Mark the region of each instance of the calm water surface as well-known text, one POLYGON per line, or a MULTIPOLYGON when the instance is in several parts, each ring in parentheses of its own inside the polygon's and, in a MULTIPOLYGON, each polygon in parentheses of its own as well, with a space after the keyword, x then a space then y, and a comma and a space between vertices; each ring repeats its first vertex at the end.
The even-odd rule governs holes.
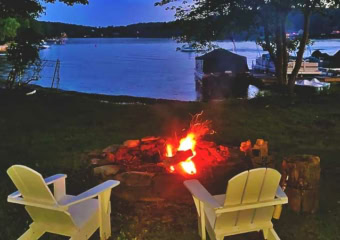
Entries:
MULTIPOLYGON (((71 90, 90 93, 98 93, 112 95, 125 95, 145 97, 182 100, 187 101, 198 99, 195 89, 194 74, 195 61, 196 53, 184 53, 176 50, 176 48, 182 46, 170 39, 69 39, 65 45, 52 45, 49 49, 41 50, 41 59, 54 60, 61 60, 60 77, 60 88, 66 90, 71 90)), ((231 42, 218 42, 219 46, 247 57, 249 68, 258 55, 263 53, 262 49, 253 42, 237 42, 235 48, 231 42)), ((306 57, 315 49, 320 49, 324 52, 333 54, 340 49, 340 40, 319 40, 306 50, 306 57)), ((41 75, 43 78, 36 83, 42 86, 50 87, 54 69, 52 66, 46 66, 41 75)))

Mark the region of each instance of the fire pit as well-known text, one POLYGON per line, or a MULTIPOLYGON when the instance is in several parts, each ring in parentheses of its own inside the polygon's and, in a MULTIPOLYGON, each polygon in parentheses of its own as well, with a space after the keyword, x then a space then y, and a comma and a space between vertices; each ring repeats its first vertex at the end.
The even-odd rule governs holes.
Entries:
MULTIPOLYGON (((206 120, 202 120, 202 112, 193 116, 189 127, 180 134, 175 134, 171 137, 146 137, 136 140, 127 140, 121 145, 112 145, 103 150, 103 152, 95 156, 91 155, 91 162, 95 165, 94 172, 104 178, 113 178, 121 181, 121 191, 127 191, 131 187, 130 192, 136 195, 139 190, 143 193, 142 199, 158 199, 164 197, 164 191, 171 192, 177 193, 173 197, 177 198, 178 191, 183 190, 182 181, 186 178, 198 178, 203 181, 210 179, 217 181, 222 181, 221 185, 225 187, 228 179, 228 175, 237 173, 249 168, 249 164, 245 160, 245 154, 239 150, 239 147, 234 147, 219 145, 213 142, 204 140, 204 137, 216 133, 212 130, 211 121, 206 120), (168 186, 164 189, 164 185, 168 186)), ((132 195, 119 192, 119 196, 132 195)), ((140 196, 136 197, 140 200, 140 196)))

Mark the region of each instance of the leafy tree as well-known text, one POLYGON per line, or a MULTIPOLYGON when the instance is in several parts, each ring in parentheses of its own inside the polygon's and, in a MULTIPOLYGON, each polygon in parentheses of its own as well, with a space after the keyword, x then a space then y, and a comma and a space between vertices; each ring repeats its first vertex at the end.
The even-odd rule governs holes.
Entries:
POLYGON ((5 41, 7 39, 11 39, 15 37, 16 35, 17 30, 20 26, 19 22, 14 18, 8 17, 10 18, 2 19, 0 17, 0 43, 5 41))
POLYGON ((204 44, 217 39, 226 33, 246 31, 259 33, 260 28, 263 32, 263 37, 256 42, 268 51, 275 64, 276 74, 279 83, 283 85, 288 85, 291 95, 294 90, 295 81, 303 60, 303 55, 309 40, 310 21, 312 13, 323 11, 329 8, 335 8, 339 7, 339 0, 193 0, 189 1, 171 0, 161 0, 155 6, 172 5, 166 9, 175 10, 175 17, 185 23, 186 26, 190 26, 189 31, 185 31, 182 41, 196 41, 204 44), (287 18, 292 11, 298 11, 302 13, 304 22, 303 27, 303 33, 301 37, 291 40, 286 37, 287 18), (287 72, 289 53, 297 50, 297 59, 292 73, 288 79, 287 72))
POLYGON ((8 79, 8 88, 13 88, 16 82, 23 83, 22 78, 25 71, 27 67, 37 64, 40 60, 39 55, 39 49, 41 41, 41 35, 33 30, 29 27, 26 27, 19 30, 16 37, 9 47, 7 56, 8 62, 12 65, 12 69, 9 74, 8 79))

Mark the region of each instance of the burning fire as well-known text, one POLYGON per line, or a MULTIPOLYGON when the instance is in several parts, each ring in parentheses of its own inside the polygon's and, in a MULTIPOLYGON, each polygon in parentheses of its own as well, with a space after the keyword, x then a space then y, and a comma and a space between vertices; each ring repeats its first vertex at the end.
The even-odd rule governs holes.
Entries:
MULTIPOLYGON (((191 150, 193 155, 185 160, 178 164, 186 174, 193 175, 197 173, 197 170, 194 161, 192 160, 196 155, 195 147, 197 142, 203 135, 215 133, 210 128, 211 121, 200 121, 200 118, 203 112, 202 113, 194 115, 189 128, 187 136, 183 138, 179 141, 179 146, 176 150, 172 144, 166 144, 166 157, 173 157, 177 151, 186 151, 191 150)), ((175 171, 175 166, 171 165, 169 169, 171 173, 175 171)))
MULTIPOLYGON (((180 144, 177 150, 178 151, 184 151, 191 150, 193 154, 194 155, 190 157, 184 161, 180 162, 180 167, 181 165, 182 170, 188 174, 192 175, 197 173, 196 167, 192 159, 196 154, 195 149, 194 151, 196 143, 195 136, 193 133, 189 133, 186 137, 180 140, 180 144)), ((171 144, 167 144, 166 148, 167 150, 166 156, 169 157, 173 157, 173 147, 171 144)), ((170 172, 174 172, 175 168, 172 164, 170 167, 170 172)))

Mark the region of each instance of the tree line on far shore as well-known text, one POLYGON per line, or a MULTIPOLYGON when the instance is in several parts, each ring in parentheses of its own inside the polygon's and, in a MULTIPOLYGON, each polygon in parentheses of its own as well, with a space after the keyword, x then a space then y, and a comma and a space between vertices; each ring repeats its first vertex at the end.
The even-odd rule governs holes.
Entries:
MULTIPOLYGON (((119 37, 124 38, 133 38, 137 37, 146 38, 169 38, 181 36, 183 32, 180 21, 168 22, 163 22, 141 23, 124 26, 95 27, 53 22, 36 21, 35 24, 37 29, 44 37, 49 38, 57 37, 61 35, 61 33, 66 33, 68 37, 75 38, 82 38, 86 37, 91 38, 115 38, 119 37)), ((336 31, 340 31, 340 9, 328 9, 327 14, 323 13, 314 13, 311 19, 310 38, 340 38, 340 33, 337 34, 336 31)), ((301 29, 303 29, 303 15, 298 12, 293 12, 289 14, 287 22, 287 31, 296 33, 301 29)), ((230 40, 232 36, 235 40, 256 40, 257 36, 262 33, 260 29, 257 33, 251 32, 238 33, 231 35, 227 32, 223 35, 220 36, 220 40, 230 40)))

